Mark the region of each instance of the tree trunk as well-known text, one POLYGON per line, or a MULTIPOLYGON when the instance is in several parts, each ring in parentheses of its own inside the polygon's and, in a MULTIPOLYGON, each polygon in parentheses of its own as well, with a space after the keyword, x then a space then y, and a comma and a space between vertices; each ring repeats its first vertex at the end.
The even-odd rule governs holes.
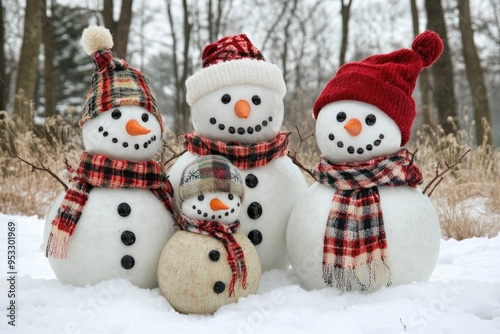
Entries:
POLYGON ((182 126, 180 130, 184 132, 188 131, 190 124, 189 119, 190 113, 190 109, 187 103, 185 98, 186 94, 186 88, 185 84, 184 84, 190 73, 189 65, 189 47, 191 38, 192 26, 189 19, 189 8, 187 0, 183 0, 183 31, 184 37, 183 60, 183 64, 181 81, 179 82, 181 101, 182 126))
POLYGON ((6 106, 7 106, 8 92, 9 83, 6 72, 5 49, 5 30, 4 21, 3 4, 1 0, 0 1, 0 110, 5 110, 6 106))
POLYGON ((17 100, 14 106, 14 114, 20 117, 27 122, 31 122, 31 109, 28 101, 35 99, 35 88, 37 80, 38 70, 38 62, 39 50, 42 39, 42 33, 44 17, 45 0, 34 0, 26 2, 24 30, 23 40, 17 74, 16 88, 17 100))
MULTIPOLYGON (((421 107, 420 108, 422 113, 423 119, 422 123, 427 125, 431 124, 431 92, 429 78, 429 69, 423 69, 420 74, 418 79, 420 91, 421 103, 421 107)), ((413 25, 413 31, 415 37, 420 33, 419 28, 419 21, 418 10, 416 0, 411 0, 411 9, 413 25)))
POLYGON ((457 107, 454 85, 453 69, 450 50, 448 41, 447 32, 441 0, 425 0, 427 16, 427 28, 439 34, 443 41, 444 49, 443 53, 438 61, 431 67, 431 71, 434 85, 433 90, 433 97, 438 113, 438 119, 446 134, 455 133, 458 126, 457 107))
POLYGON ((345 57, 347 49, 348 39, 348 24, 350 17, 350 9, 352 2, 352 0, 348 0, 347 3, 344 3, 344 0, 340 0, 341 4, 342 27, 342 39, 341 43, 340 56, 339 67, 343 65, 345 62, 345 57))
POLYGON ((44 67, 44 84, 45 106, 45 117, 56 116, 56 75, 54 63, 54 27, 52 20, 54 13, 54 0, 50 0, 51 16, 47 16, 46 9, 44 17, 43 40, 45 54, 44 67))
POLYGON ((474 113, 474 118, 476 122, 476 141, 479 146, 484 143, 492 145, 492 136, 491 132, 486 132, 482 122, 484 120, 491 124, 490 113, 487 92, 487 88, 484 79, 483 71, 474 41, 470 10, 469 0, 458 0, 458 6, 460 19, 459 26, 461 33, 463 48, 463 55, 466 68, 466 74, 470 89, 474 113))
POLYGON ((105 27, 109 29, 113 37, 114 44, 113 49, 114 55, 119 58, 125 59, 127 54, 127 48, 129 35, 132 16, 132 8, 133 0, 122 0, 122 2, 119 20, 115 21, 113 17, 114 5, 114 0, 104 0, 103 10, 101 12, 104 21, 105 27))

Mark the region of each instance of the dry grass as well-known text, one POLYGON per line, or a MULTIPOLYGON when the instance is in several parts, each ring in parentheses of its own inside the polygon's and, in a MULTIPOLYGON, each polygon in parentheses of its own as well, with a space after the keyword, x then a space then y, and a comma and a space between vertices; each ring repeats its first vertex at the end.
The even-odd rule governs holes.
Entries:
MULTIPOLYGON (((424 174, 425 181, 423 188, 434 176, 438 161, 442 166, 446 162, 452 164, 469 148, 474 147, 461 164, 447 174, 431 196, 439 213, 443 237, 459 239, 483 236, 493 237, 500 232, 500 152, 487 145, 473 146, 471 131, 474 123, 465 121, 471 127, 452 135, 446 136, 440 126, 426 127, 417 134, 417 139, 410 150, 419 149, 415 160, 424 174)), ((0 212, 8 214, 36 215, 43 217, 51 202, 63 188, 58 182, 47 173, 42 171, 32 172, 30 167, 13 157, 13 152, 37 165, 43 164, 65 180, 65 158, 75 167, 83 148, 80 130, 71 114, 47 120, 45 127, 41 128, 29 127, 10 119, 0 111, 0 212)), ((166 163, 167 168, 172 165, 172 161, 168 162, 174 153, 181 151, 180 139, 175 137, 170 131, 163 134, 163 141, 168 145, 158 152, 154 159, 166 163)), ((312 167, 319 161, 319 153, 313 137, 304 142, 298 151, 297 159, 308 167, 312 167)), ((305 137, 312 129, 311 122, 304 122, 298 125, 305 137)), ((295 153, 299 137, 294 133, 291 137, 290 150, 295 153)), ((304 173, 309 183, 314 182, 308 174, 304 173)), ((292 132, 296 129, 286 129, 292 132)))

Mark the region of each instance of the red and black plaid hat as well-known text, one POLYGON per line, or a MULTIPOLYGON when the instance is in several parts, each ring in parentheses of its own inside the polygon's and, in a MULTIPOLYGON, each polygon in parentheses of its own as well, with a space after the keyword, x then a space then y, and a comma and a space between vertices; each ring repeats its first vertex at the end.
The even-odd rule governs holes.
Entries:
POLYGON ((219 192, 226 192, 238 196, 243 200, 244 196, 244 187, 241 175, 238 169, 227 159, 218 155, 207 155, 196 159, 185 168, 182 174, 178 191, 176 192, 176 196, 178 207, 181 208, 183 201, 187 199, 208 193, 219 192))
POLYGON ((81 43, 87 53, 94 56, 95 70, 92 76, 91 85, 83 111, 79 126, 82 126, 85 122, 98 116, 103 112, 121 106, 138 106, 142 107, 154 115, 158 120, 163 130, 163 124, 160 112, 155 99, 149 87, 148 82, 144 75, 139 71, 129 66, 125 60, 115 58, 111 50, 113 43, 112 37, 108 29, 98 26, 92 26, 87 28, 83 31, 81 43))
POLYGON ((187 92, 186 97, 187 103, 191 106, 201 97, 208 93, 223 87, 240 84, 253 84, 276 90, 283 99, 286 93, 286 86, 280 69, 275 65, 265 61, 265 59, 261 52, 254 46, 245 34, 226 36, 215 42, 205 46, 202 55, 202 69, 194 74, 186 80, 186 84, 187 92))
POLYGON ((334 77, 327 84, 315 103, 313 109, 313 114, 316 119, 320 111, 327 104, 342 100, 355 100, 375 105, 395 121, 401 131, 402 138, 401 147, 410 139, 411 128, 416 115, 415 104, 412 95, 418 75, 422 69, 431 66, 440 56, 443 50, 443 44, 439 36, 431 31, 425 31, 414 39, 411 49, 402 49, 386 54, 373 55, 361 61, 349 63, 342 66, 334 77))

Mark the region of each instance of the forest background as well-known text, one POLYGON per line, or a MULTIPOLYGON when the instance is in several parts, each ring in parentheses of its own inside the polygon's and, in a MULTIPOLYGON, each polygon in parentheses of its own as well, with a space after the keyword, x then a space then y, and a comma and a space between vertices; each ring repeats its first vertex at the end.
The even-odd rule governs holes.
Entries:
POLYGON ((413 151, 418 148, 416 159, 426 178, 425 185, 439 212, 444 236, 460 239, 475 236, 494 236, 500 229, 500 7, 497 0, 279 0, 275 1, 253 0, 164 0, 86 0, 0 0, 0 213, 43 216, 49 204, 62 188, 54 178, 35 169, 53 170, 63 180, 64 159, 75 165, 83 148, 78 122, 93 70, 92 59, 84 53, 79 43, 82 30, 90 24, 105 25, 112 33, 115 41, 114 52, 147 75, 160 106, 168 129, 164 136, 165 146, 156 158, 169 165, 181 148, 179 134, 191 130, 190 110, 185 100, 185 79, 201 68, 201 53, 205 45, 226 35, 246 33, 269 61, 281 68, 287 87, 284 129, 295 132, 291 152, 308 168, 318 162, 319 153, 313 139, 302 142, 299 138, 315 129, 311 114, 312 105, 324 86, 344 63, 410 46, 414 36, 426 29, 435 30, 443 39, 445 51, 437 63, 421 73, 414 95, 418 111, 409 148, 413 151))

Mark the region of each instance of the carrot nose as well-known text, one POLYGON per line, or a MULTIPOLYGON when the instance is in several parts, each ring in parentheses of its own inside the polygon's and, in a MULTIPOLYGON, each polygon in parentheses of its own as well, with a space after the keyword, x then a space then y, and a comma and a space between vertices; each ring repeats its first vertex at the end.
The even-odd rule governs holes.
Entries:
POLYGON ((347 122, 344 127, 347 132, 352 136, 356 136, 360 133, 362 129, 362 125, 360 121, 358 120, 359 119, 353 118, 347 122))
POLYGON ((249 104, 246 100, 241 100, 237 101, 234 107, 234 111, 237 117, 247 119, 249 116, 251 108, 249 104))
POLYGON ((226 210, 230 207, 228 206, 224 203, 218 199, 216 198, 215 198, 210 201, 210 207, 213 211, 226 210))
POLYGON ((151 132, 151 130, 141 125, 137 120, 133 119, 127 122, 126 126, 126 130, 130 135, 134 136, 147 134, 151 132))

